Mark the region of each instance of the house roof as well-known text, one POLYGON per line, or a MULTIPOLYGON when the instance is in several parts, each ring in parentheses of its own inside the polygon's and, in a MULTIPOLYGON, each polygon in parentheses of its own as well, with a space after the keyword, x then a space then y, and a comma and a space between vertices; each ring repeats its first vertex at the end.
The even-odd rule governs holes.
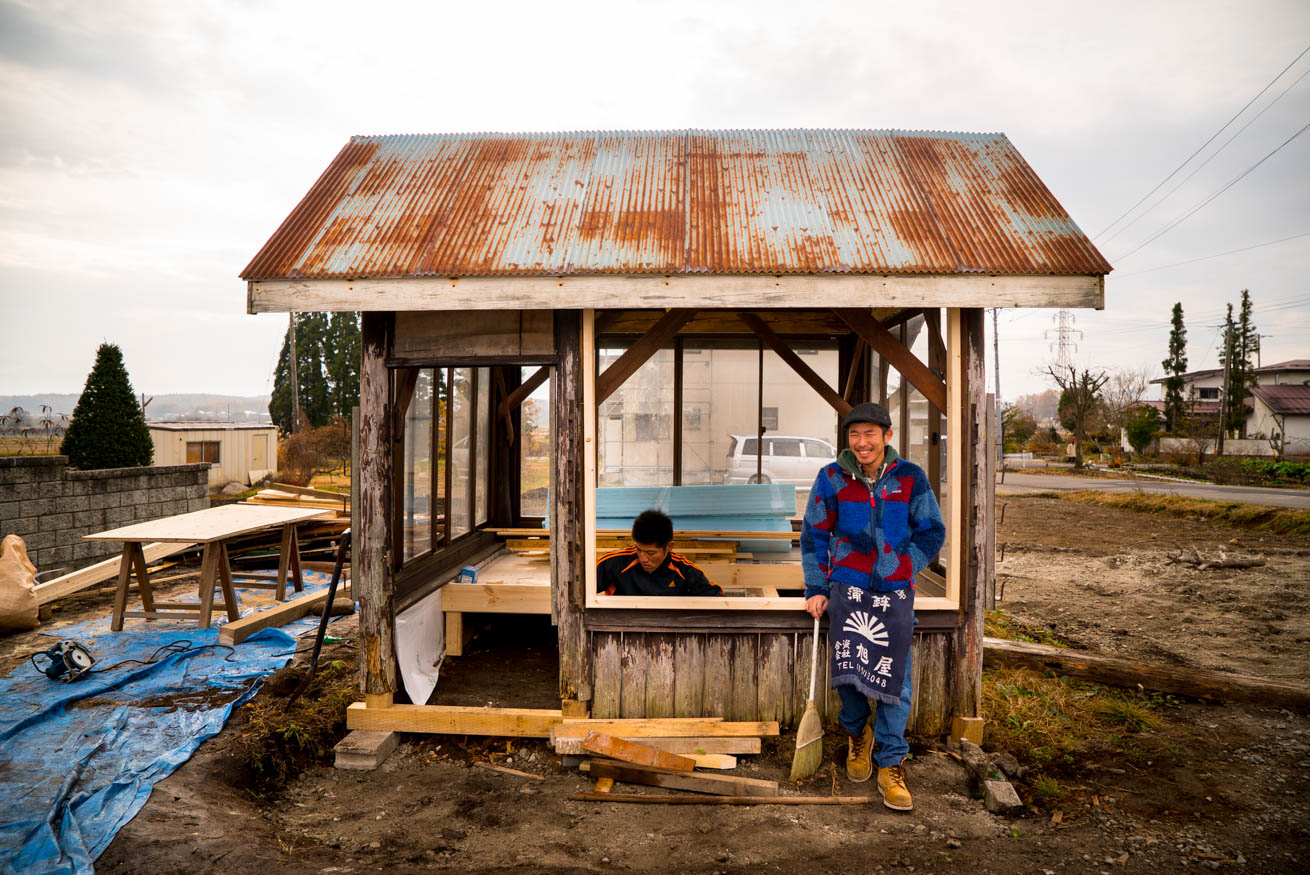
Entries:
POLYGON ((1310 359, 1294 359, 1261 367, 1256 369, 1256 373, 1265 373, 1291 371, 1310 371, 1310 359))
POLYGON ((687 131, 662 132, 504 133, 353 137, 242 273, 245 280, 647 274, 942 274, 1102 276, 1112 268, 1003 134, 857 130, 687 131))
POLYGON ((1275 413, 1281 415, 1310 415, 1310 385, 1264 385, 1254 387, 1253 394, 1263 402, 1275 413))

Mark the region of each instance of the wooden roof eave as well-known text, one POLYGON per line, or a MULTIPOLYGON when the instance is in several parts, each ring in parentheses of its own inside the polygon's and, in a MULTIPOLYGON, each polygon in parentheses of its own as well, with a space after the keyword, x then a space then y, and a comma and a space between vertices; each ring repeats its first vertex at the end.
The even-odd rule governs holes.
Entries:
POLYGON ((767 309, 823 306, 840 308, 879 307, 985 307, 1104 308, 1104 275, 879 275, 834 273, 803 275, 625 275, 367 278, 355 279, 269 279, 248 281, 248 313, 357 311, 620 309, 636 308, 767 309))

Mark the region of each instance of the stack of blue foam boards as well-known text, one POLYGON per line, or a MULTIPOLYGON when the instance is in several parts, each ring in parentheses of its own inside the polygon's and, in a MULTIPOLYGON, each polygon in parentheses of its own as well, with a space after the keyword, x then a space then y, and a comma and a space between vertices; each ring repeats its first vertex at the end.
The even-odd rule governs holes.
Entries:
MULTIPOLYGON (((596 489, 596 529, 629 530, 636 516, 646 509, 656 509, 670 515, 676 531, 737 531, 792 532, 790 518, 796 514, 795 486, 788 484, 753 484, 650 487, 606 487, 596 489)), ((740 550, 746 552, 790 552, 793 543, 787 539, 737 539, 740 550)))

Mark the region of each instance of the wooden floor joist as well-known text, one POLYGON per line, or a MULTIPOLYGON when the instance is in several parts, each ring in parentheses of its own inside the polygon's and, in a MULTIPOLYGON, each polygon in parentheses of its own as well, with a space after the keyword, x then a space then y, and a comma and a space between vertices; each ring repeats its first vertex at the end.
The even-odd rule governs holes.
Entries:
POLYGON ((1051 670, 1059 674, 1109 685, 1136 688, 1139 684, 1148 690, 1197 698, 1265 705, 1310 714, 1310 689, 1282 682, 1191 667, 1143 663, 1120 657, 988 637, 984 639, 984 666, 1026 667, 1039 671, 1051 670))
POLYGON ((554 741, 564 738, 584 739, 588 732, 596 732, 627 739, 691 737, 748 737, 775 736, 779 734, 779 722, 772 721, 731 722, 713 719, 687 718, 605 720, 600 719, 563 721, 555 727, 551 736, 554 741))
MULTIPOLYGON (((640 743, 671 753, 694 757, 702 755, 759 754, 762 749, 762 739, 757 737, 640 737, 640 743)), ((560 735, 556 732, 553 742, 556 754, 578 756, 586 754, 582 745, 583 736, 560 735)))
POLYGON ((553 728, 564 718, 560 710, 393 704, 388 707, 370 708, 358 701, 347 708, 347 728, 352 729, 377 729, 407 732, 548 738, 553 728))
POLYGON ((616 781, 720 795, 737 796, 777 796, 780 788, 776 781, 735 776, 688 772, 610 760, 586 759, 580 768, 595 778, 608 777, 616 781))

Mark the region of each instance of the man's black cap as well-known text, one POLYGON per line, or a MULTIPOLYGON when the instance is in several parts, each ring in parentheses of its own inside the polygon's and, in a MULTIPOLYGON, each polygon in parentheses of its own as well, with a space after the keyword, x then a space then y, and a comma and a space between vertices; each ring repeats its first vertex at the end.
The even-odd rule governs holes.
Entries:
POLYGON ((891 428, 892 422, 889 414, 886 408, 879 404, 867 402, 855 405, 843 418, 841 425, 843 432, 853 424, 858 423, 871 423, 887 429, 891 428))

